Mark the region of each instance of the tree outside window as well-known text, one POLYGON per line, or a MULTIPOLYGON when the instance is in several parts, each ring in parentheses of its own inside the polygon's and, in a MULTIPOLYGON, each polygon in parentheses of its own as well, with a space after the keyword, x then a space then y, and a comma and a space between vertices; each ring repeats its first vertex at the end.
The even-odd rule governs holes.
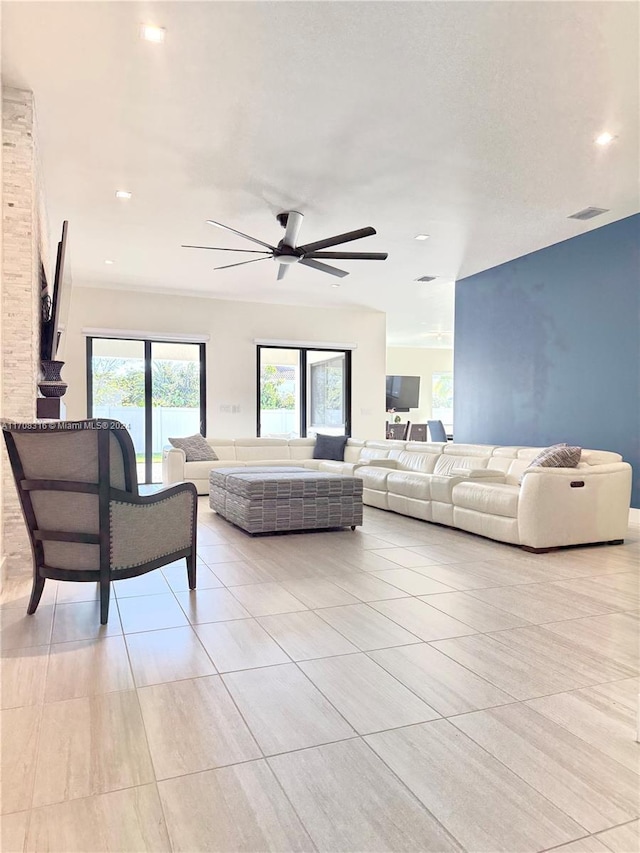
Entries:
POLYGON ((260 377, 260 404, 262 410, 277 410, 282 409, 291 410, 295 409, 295 396, 291 387, 291 381, 287 377, 288 368, 284 368, 271 364, 261 366, 260 377))
POLYGON ((453 373, 449 372, 445 373, 432 373, 432 417, 443 422, 446 426, 451 427, 453 424, 453 373))

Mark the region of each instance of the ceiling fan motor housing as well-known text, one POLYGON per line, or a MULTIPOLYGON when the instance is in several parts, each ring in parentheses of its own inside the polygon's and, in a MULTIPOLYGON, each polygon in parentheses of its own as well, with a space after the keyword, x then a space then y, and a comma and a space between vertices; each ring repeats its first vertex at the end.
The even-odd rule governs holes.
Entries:
POLYGON ((293 263, 303 257, 304 253, 291 246, 286 245, 283 239, 278 243, 273 255, 275 260, 282 259, 284 263, 293 263), (286 260, 287 258, 291 258, 291 260, 286 260))

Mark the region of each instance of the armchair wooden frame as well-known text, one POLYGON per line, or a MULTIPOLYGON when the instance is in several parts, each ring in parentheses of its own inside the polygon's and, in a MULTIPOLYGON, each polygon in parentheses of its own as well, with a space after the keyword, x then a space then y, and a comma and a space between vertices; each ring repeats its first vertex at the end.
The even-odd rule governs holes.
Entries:
POLYGON ((117 421, 104 419, 54 423, 2 425, 3 432, 23 514, 29 535, 33 559, 33 584, 27 612, 30 616, 35 613, 42 595, 46 579, 82 582, 97 582, 100 587, 100 624, 106 624, 108 617, 111 581, 138 576, 184 557, 186 562, 189 589, 196 589, 197 490, 192 483, 181 483, 147 496, 138 494, 135 453, 131 438, 124 426, 117 421), (186 491, 192 492, 194 499, 192 530, 190 546, 141 564, 119 569, 111 569, 111 530, 110 501, 136 505, 149 506, 186 491), (26 478, 21 458, 13 436, 14 433, 48 433, 84 429, 97 429, 98 461, 98 483, 26 478), (99 533, 71 532, 39 529, 31 497, 32 491, 47 491, 97 495, 99 533), (43 545, 44 541, 53 541, 99 545, 99 569, 64 569, 46 565, 43 545), (122 451, 124 464, 125 490, 111 486, 110 469, 110 434, 115 436, 122 451))

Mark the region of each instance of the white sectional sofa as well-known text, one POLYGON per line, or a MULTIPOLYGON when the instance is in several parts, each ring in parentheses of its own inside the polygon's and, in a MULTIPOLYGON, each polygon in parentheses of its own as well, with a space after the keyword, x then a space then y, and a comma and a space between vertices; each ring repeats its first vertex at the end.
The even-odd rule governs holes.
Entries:
POLYGON ((217 462, 185 462, 184 452, 173 448, 164 451, 163 478, 165 485, 186 480, 194 483, 202 495, 208 492, 208 472, 215 467, 270 465, 298 465, 318 470, 350 474, 363 479, 363 503, 431 522, 443 524, 535 551, 577 544, 622 541, 627 532, 631 485, 631 467, 615 452, 584 449, 577 468, 527 468, 542 448, 368 440, 348 439, 344 462, 312 459, 315 439, 212 439, 207 439, 218 456, 217 462))
POLYGON ((324 470, 324 464, 341 465, 340 470, 346 470, 351 474, 359 460, 360 454, 367 442, 349 439, 345 452, 345 463, 326 463, 322 460, 313 460, 315 438, 288 439, 255 438, 232 439, 220 438, 206 438, 208 442, 218 457, 218 461, 196 462, 187 462, 184 451, 174 448, 165 448, 163 452, 163 484, 177 483, 184 480, 195 483, 199 494, 208 494, 209 486, 209 472, 214 468, 230 467, 294 465, 317 470, 324 470))

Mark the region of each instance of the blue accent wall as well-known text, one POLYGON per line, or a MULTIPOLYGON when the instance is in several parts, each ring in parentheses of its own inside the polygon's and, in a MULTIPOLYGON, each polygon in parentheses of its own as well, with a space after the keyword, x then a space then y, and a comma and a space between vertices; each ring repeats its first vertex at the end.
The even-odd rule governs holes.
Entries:
POLYGON ((635 468, 632 506, 640 508, 640 213, 456 282, 454 370, 454 433, 456 442, 544 446, 563 441, 585 447, 617 451, 635 468))

